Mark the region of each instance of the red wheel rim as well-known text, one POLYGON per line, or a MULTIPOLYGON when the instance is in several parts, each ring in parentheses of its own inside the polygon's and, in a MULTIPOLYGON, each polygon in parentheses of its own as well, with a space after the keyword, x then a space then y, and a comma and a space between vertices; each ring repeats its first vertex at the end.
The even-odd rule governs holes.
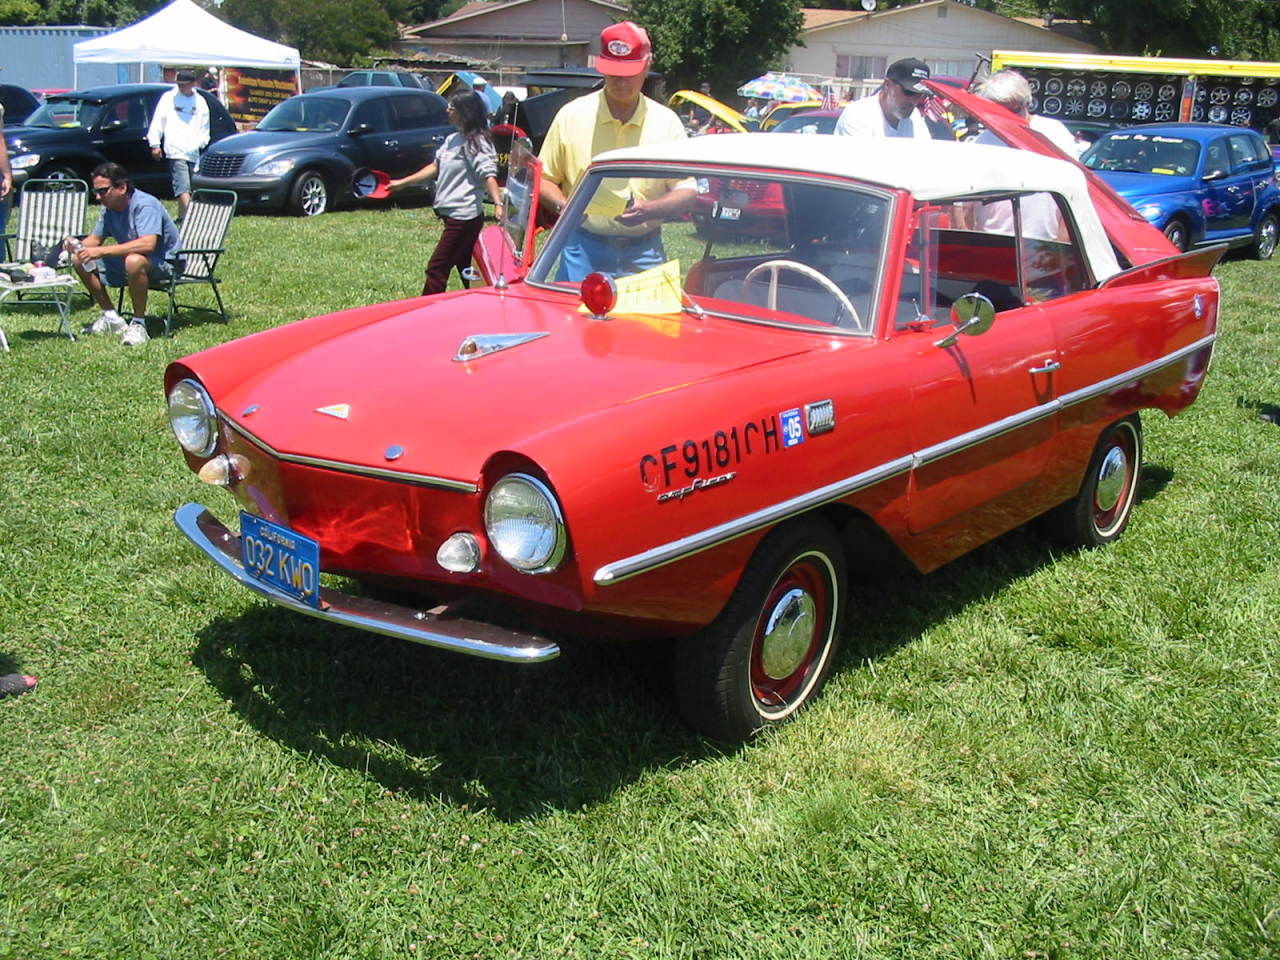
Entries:
POLYGON ((775 582, 757 619, 751 652, 751 691, 758 710, 767 718, 779 718, 791 712, 804 700, 820 673, 830 649, 834 573, 825 557, 817 553, 796 558, 775 582))
POLYGON ((1109 536, 1123 523, 1132 502, 1136 478, 1136 441, 1133 431, 1127 424, 1118 429, 1101 457, 1094 480, 1093 512, 1095 528, 1100 536, 1109 536))

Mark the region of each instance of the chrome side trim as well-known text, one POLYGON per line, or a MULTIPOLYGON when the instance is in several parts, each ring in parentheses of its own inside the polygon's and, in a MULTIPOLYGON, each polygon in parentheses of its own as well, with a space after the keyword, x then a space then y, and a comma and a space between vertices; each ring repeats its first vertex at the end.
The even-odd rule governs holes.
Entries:
POLYGON ((281 461, 322 468, 344 473, 367 476, 427 486, 435 488, 472 494, 477 493, 480 488, 477 484, 440 477, 353 464, 321 458, 282 453, 228 417, 219 409, 219 417, 229 427, 276 459, 281 461))
POLYGON ((200 503, 186 503, 175 512, 174 520, 181 532, 199 549, 241 585, 289 610, 341 625, 484 658, 521 663, 539 662, 557 657, 560 651, 557 643, 535 634, 524 633, 481 622, 448 616, 447 612, 424 611, 347 594, 321 587, 322 608, 318 609, 276 591, 246 574, 240 562, 240 537, 227 529, 200 503))
POLYGON ((958 452, 1055 414, 1060 410, 1058 401, 1054 400, 971 431, 913 453, 911 457, 915 469, 958 452))
POLYGON ((1217 334, 1210 334, 1163 357, 1062 397, 918 451, 806 494, 758 510, 739 518, 600 567, 592 577, 597 585, 607 586, 685 558, 764 527, 784 520, 893 477, 908 469, 914 469, 1059 412, 1063 408, 1095 397, 1142 378, 1213 344, 1217 334))
POLYGON ((1110 391, 1135 380, 1140 379, 1164 367, 1177 362, 1196 352, 1214 344, 1216 340, 1216 333, 1212 333, 1191 344, 1161 358, 1088 387, 1065 394, 1058 398, 1058 403, 1063 407, 1074 405, 1110 391))
POLYGON ((602 586, 610 585, 705 550, 753 531, 789 518, 883 481, 911 469, 911 456, 905 456, 867 471, 686 537, 601 567, 594 574, 595 583, 602 586))

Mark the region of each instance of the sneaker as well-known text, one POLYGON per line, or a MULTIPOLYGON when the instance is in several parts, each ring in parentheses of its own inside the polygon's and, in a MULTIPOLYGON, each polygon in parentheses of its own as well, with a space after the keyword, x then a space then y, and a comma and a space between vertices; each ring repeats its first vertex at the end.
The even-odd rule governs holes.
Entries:
POLYGON ((129 323, 123 334, 122 340, 122 344, 126 346, 132 346, 141 345, 147 342, 150 338, 146 329, 145 323, 141 321, 135 320, 129 323))
POLYGON ((109 333, 120 334, 124 332, 126 327, 126 322, 115 310, 104 310, 98 319, 94 321, 86 327, 84 332, 96 335, 100 335, 109 333))

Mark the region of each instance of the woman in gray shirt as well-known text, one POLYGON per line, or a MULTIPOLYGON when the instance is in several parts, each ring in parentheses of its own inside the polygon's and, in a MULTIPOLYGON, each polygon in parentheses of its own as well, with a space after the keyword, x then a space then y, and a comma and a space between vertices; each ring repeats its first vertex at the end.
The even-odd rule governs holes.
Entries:
POLYGON ((458 268, 464 286, 469 286, 464 270, 471 262, 474 245, 484 223, 483 199, 486 188, 496 208, 500 209, 501 198, 496 178, 496 152, 489 134, 485 103, 477 93, 466 91, 449 97, 448 118, 458 131, 451 134, 437 150, 433 162, 414 173, 388 183, 391 192, 433 178, 437 181, 433 208, 444 223, 443 232, 427 264, 423 296, 445 292, 451 268, 458 268))

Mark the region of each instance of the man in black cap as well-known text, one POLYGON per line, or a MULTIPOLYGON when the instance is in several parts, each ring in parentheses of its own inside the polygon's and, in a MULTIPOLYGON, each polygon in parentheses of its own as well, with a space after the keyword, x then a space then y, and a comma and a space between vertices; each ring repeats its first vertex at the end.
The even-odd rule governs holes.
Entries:
POLYGON ((850 103, 838 119, 834 133, 839 135, 887 138, 892 137, 931 139, 931 134, 917 106, 929 94, 922 82, 930 77, 929 67, 922 60, 907 58, 893 62, 889 67, 878 94, 850 103))
POLYGON ((168 157, 172 181, 172 188, 179 205, 179 220, 184 217, 191 198, 191 174, 201 152, 210 141, 209 108, 201 93, 196 90, 194 72, 180 69, 175 76, 176 87, 160 96, 148 132, 148 141, 156 160, 168 157))

